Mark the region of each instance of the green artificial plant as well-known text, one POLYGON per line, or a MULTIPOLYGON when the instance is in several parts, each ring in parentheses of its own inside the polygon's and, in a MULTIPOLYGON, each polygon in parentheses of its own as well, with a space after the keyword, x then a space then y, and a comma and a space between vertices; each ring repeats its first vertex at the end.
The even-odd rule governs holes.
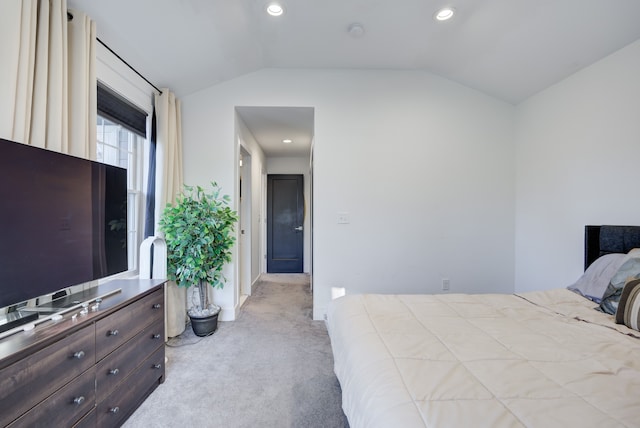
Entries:
POLYGON ((229 195, 221 195, 221 190, 217 183, 211 182, 212 191, 206 191, 200 186, 184 186, 184 190, 177 198, 175 204, 167 204, 160 220, 159 225, 167 245, 167 256, 168 278, 176 282, 178 286, 185 287, 198 286, 200 306, 189 309, 190 316, 207 316, 206 310, 211 308, 207 299, 206 284, 222 289, 226 279, 222 272, 225 264, 231 261, 232 249, 235 242, 234 226, 238 220, 238 214, 229 207, 230 199, 229 195))

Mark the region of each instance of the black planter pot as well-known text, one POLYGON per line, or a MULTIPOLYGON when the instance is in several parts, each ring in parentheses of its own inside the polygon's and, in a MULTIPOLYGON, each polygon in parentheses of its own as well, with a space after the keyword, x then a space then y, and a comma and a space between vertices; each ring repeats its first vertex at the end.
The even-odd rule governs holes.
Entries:
POLYGON ((219 313, 215 313, 217 314, 204 317, 195 317, 189 316, 190 318, 193 331, 197 336, 202 337, 208 336, 214 333, 217 328, 218 318, 219 313))

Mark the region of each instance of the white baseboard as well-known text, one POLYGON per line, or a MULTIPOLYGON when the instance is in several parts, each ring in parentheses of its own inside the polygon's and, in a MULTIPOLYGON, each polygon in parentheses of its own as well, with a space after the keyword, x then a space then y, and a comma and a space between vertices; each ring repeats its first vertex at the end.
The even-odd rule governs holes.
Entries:
POLYGON ((253 294, 254 293, 258 283, 260 281, 262 274, 261 274, 256 277, 256 279, 252 282, 251 287, 251 294, 253 294))
POLYGON ((222 308, 218 317, 219 321, 234 321, 237 317, 239 309, 239 305, 235 308, 222 308))

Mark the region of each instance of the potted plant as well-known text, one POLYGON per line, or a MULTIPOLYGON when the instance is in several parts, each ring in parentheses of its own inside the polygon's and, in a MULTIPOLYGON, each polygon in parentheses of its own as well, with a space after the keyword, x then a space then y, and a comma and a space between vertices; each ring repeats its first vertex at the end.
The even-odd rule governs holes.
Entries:
POLYGON ((167 247, 167 258, 168 278, 176 282, 178 286, 185 287, 198 286, 198 297, 188 311, 194 333, 199 336, 206 336, 215 332, 220 307, 209 302, 207 291, 208 285, 222 289, 226 280, 222 271, 225 264, 231 261, 231 250, 235 242, 234 226, 238 219, 237 213, 229 207, 230 196, 221 194, 221 188, 213 181, 211 191, 206 191, 199 186, 184 186, 184 191, 178 196, 175 205, 167 204, 159 223, 159 228, 163 232, 167 247))

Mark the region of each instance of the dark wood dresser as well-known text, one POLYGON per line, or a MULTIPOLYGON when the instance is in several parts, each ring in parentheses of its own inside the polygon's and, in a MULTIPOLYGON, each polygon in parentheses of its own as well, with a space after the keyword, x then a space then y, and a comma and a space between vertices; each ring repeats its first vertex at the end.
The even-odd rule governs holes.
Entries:
POLYGON ((79 314, 81 308, 65 314, 61 320, 44 322, 31 330, 18 333, 0 340, 0 427, 116 427, 121 425, 157 386, 164 381, 165 372, 164 361, 164 280, 146 279, 113 280, 96 288, 100 295, 119 289, 121 291, 104 298, 96 311, 89 307, 87 314, 79 314))

